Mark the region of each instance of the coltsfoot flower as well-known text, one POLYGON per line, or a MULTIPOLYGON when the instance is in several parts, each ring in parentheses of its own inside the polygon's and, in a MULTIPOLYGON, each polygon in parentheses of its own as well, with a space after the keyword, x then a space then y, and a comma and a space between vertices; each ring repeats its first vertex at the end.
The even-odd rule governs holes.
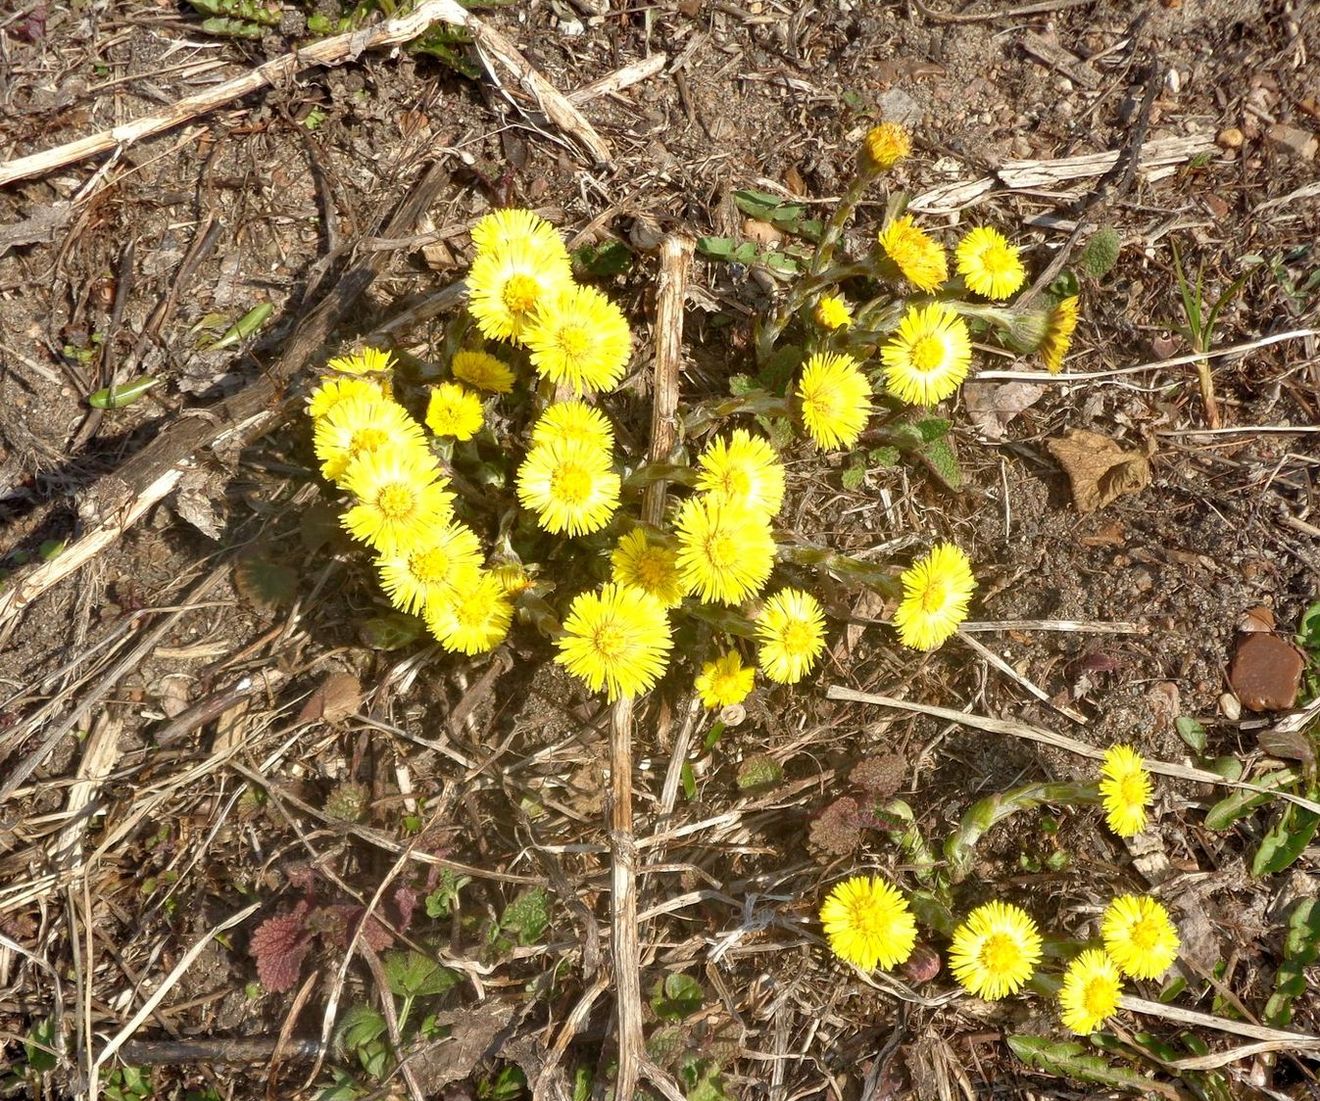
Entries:
POLYGON ((360 455, 389 446, 414 447, 424 452, 426 447, 425 438, 421 428, 404 409, 395 402, 377 397, 351 397, 336 403, 314 422, 313 445, 316 456, 322 462, 321 473, 326 479, 340 484, 351 461, 360 455))
POLYGON ((1006 299, 1018 291, 1025 281, 1026 272, 1021 260, 1019 249, 1011 244, 1000 232, 992 227, 982 226, 971 229, 962 239, 955 249, 956 269, 970 290, 985 297, 996 300, 1006 299))
POLYGON ((468 583, 430 600, 425 607, 424 614, 427 625, 433 636, 449 651, 473 655, 491 650, 506 637, 512 618, 512 607, 501 580, 485 570, 478 572, 468 583))
POLYGON ((823 612, 817 600, 808 592, 786 587, 767 600, 755 623, 757 637, 759 641, 758 662, 766 676, 777 683, 794 684, 808 673, 824 648, 825 628, 823 612))
POLYGON ((971 340, 965 321, 944 303, 936 302, 924 307, 910 307, 900 323, 895 338, 885 344, 881 351, 887 389, 899 399, 914 405, 931 406, 952 395, 967 376, 971 359, 971 340))
POLYGON ((672 640, 665 607, 654 596, 630 586, 608 583, 596 592, 580 593, 573 601, 563 624, 564 633, 557 643, 559 652, 555 660, 597 692, 604 688, 611 702, 623 696, 634 696, 649 689, 665 671, 672 640))
POLYGON ((451 361, 450 370, 455 378, 479 390, 491 393, 506 394, 511 391, 515 378, 513 371, 506 363, 490 353, 481 350, 467 349, 456 352, 451 361))
POLYGON ((829 330, 845 328, 852 323, 852 313, 846 300, 840 295, 823 294, 818 300, 813 311, 813 318, 820 327, 829 330))
POLYGON ((947 260, 943 247, 916 225, 912 216, 904 215, 891 221, 879 234, 878 241, 881 248, 899 269, 906 280, 919 290, 932 292, 949 279, 947 260))
POLYGON ((333 376, 324 380, 309 394, 306 413, 314 419, 325 417, 336 405, 353 398, 378 401, 390 400, 380 383, 372 379, 344 376, 333 376))
POLYGON ((619 504, 620 477, 612 470, 610 452, 588 444, 571 442, 549 442, 534 446, 519 469, 516 491, 523 506, 537 513, 539 526, 554 534, 563 533, 576 536, 599 530, 608 524, 619 504))
POLYGON ((695 687, 705 708, 720 709, 743 703, 754 685, 755 669, 743 665, 739 654, 735 650, 722 654, 713 661, 703 663, 701 670, 695 681, 695 687))
POLYGON ((774 517, 781 509, 785 488, 785 470, 773 448, 766 440, 743 429, 735 429, 729 439, 718 438, 707 447, 699 459, 698 488, 719 502, 774 517))
POLYGON ((752 512, 702 495, 688 498, 679 509, 675 523, 679 548, 677 563, 684 590, 707 601, 730 605, 737 604, 760 591, 769 577, 773 567, 775 547, 767 517, 762 513, 752 512))
POLYGON ((651 540, 645 531, 638 527, 621 539, 611 555, 612 578, 615 582, 641 589, 657 598, 666 609, 674 607, 682 602, 683 592, 678 569, 676 549, 668 544, 651 540))
POLYGON ((1140 833, 1146 824, 1148 807, 1152 796, 1152 782, 1141 755, 1125 744, 1108 748, 1101 766, 1099 788, 1109 828, 1120 837, 1130 837, 1140 833))
POLYGON ((864 168, 876 171, 886 171, 911 153, 911 137, 907 130, 899 123, 887 122, 871 128, 864 137, 860 154, 860 158, 864 168))
POLYGON ((522 339, 529 350, 532 365, 541 377, 570 386, 576 393, 610 390, 622 380, 631 354, 631 332, 626 318, 618 306, 596 288, 573 285, 563 289, 556 297, 541 305, 522 334, 522 339))
POLYGON ((406 553, 379 557, 377 563, 382 585, 395 607, 407 613, 420 614, 431 601, 449 597, 456 590, 467 590, 476 584, 481 565, 481 547, 477 536, 463 524, 451 523, 434 531, 429 542, 406 553))
POLYGON ((1040 348, 1041 357, 1050 373, 1060 373, 1064 358, 1070 348, 1073 334, 1078 322, 1078 296, 1071 296, 1060 301, 1049 314, 1047 318, 1045 332, 1040 348))
POLYGON ((554 227, 530 211, 513 209, 493 212, 480 219, 472 234, 478 250, 466 279, 470 311, 484 337, 518 341, 537 307, 554 300, 563 290, 572 285, 571 263, 564 244, 554 227))
POLYGON ((823 449, 852 446, 860 436, 872 411, 870 382, 851 356, 838 353, 815 353, 808 361, 803 371, 798 387, 804 425, 817 446, 823 449))
POLYGON ((352 354, 331 358, 326 365, 327 369, 342 375, 364 375, 387 376, 394 368, 393 354, 388 351, 369 346, 365 346, 352 354))
POLYGON ((1117 1011, 1122 988, 1122 978, 1116 965, 1103 950, 1089 949, 1082 952, 1070 962, 1065 972, 1059 998, 1062 1023, 1074 1033, 1088 1035, 1099 1029, 1107 1018, 1117 1011))
POLYGON ((916 942, 915 920, 906 900, 900 892, 879 877, 858 876, 840 882, 833 888, 820 909, 820 919, 832 951, 841 959, 863 970, 890 969, 905 962, 911 955, 916 942))
POLYGON ((961 985, 972 994, 991 1000, 1001 999, 1021 989, 1031 978, 1042 955, 1042 939, 1034 920, 1019 907, 996 900, 976 908, 954 934, 949 955, 950 968, 961 985))
POLYGON ((1123 895, 1114 899, 1102 915, 1101 931, 1106 951, 1124 974, 1136 979, 1154 979, 1164 974, 1176 959, 1180 945, 1178 934, 1165 908, 1150 896, 1123 895))
POLYGON ((392 556, 423 546, 431 539, 434 531, 449 523, 453 515, 453 496, 446 488, 434 459, 425 449, 405 446, 387 448, 362 454, 350 463, 343 478, 343 485, 356 499, 356 503, 347 510, 342 519, 345 528, 356 538, 374 547, 381 555, 392 556))
POLYGON ((614 434, 612 426, 608 420, 598 409, 580 400, 571 400, 549 404, 535 423, 532 434, 532 443, 538 445, 554 441, 587 444, 605 451, 613 450, 614 434))
POLYGON ((966 554, 954 544, 940 543, 900 575, 904 596, 894 614, 894 624, 904 645, 921 650, 933 650, 954 633, 967 614, 969 599, 977 586, 966 554))
POLYGON ((454 383, 443 382, 431 388, 425 419, 427 427, 437 436, 454 438, 461 441, 471 439, 480 429, 484 421, 484 413, 480 397, 473 391, 454 383))

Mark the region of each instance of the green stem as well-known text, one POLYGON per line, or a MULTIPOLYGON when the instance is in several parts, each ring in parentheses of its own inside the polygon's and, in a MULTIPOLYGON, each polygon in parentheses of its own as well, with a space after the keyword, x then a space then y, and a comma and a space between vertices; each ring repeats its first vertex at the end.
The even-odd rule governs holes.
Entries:
POLYGON ((1059 782, 1030 784, 1004 792, 996 793, 973 804, 964 815, 957 830, 945 841, 944 852, 952 883, 959 883, 971 873, 977 842, 991 827, 1015 813, 1047 804, 1083 805, 1097 803, 1100 798, 1097 786, 1093 784, 1059 782))
POLYGON ((624 490, 633 490, 642 489, 659 481, 674 482, 691 487, 697 486, 698 474, 693 468, 684 464, 658 463, 644 463, 624 479, 623 486, 624 490))
POLYGON ((684 434, 690 437, 699 433, 718 421, 740 414, 749 414, 771 417, 786 417, 791 415, 791 408, 788 399, 774 396, 761 389, 753 389, 742 395, 695 405, 683 420, 684 434))
POLYGON ((902 595, 902 586, 890 573, 888 567, 867 562, 812 544, 778 544, 776 557, 781 561, 826 572, 842 582, 867 587, 888 595, 898 597, 902 595))

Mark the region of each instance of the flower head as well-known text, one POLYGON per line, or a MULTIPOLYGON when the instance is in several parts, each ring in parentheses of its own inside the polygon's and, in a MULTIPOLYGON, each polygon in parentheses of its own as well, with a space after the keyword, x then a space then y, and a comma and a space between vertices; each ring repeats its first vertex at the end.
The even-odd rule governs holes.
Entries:
POLYGON ((946 256, 942 246, 917 226, 911 215, 904 215, 891 221, 878 235, 879 245, 908 281, 919 290, 931 292, 948 280, 949 276, 946 256))
POLYGON ((675 523, 679 547, 677 562, 683 589, 703 599, 732 606, 760 591, 773 569, 775 547, 767 516, 702 495, 688 498, 679 509, 675 523))
POLYGON ((955 250, 957 272, 973 292, 995 300, 1003 300, 1015 293, 1025 281, 1026 273, 1017 249, 997 230, 986 225, 971 229, 962 239, 955 250))
POLYGON ((489 651, 506 637, 512 617, 512 607, 499 579, 487 571, 480 571, 459 588, 454 588, 429 601, 425 607, 425 619, 432 634, 447 650, 472 655, 489 651))
POLYGON ((348 355, 330 359, 326 365, 329 370, 344 375, 386 375, 394 369, 393 355, 388 351, 369 346, 365 346, 356 352, 348 355))
POLYGON ((818 300, 813 311, 813 318, 820 327, 829 330, 845 328, 852 323, 852 313, 846 300, 841 295, 823 294, 818 300))
POLYGON ((585 443, 605 451, 612 450, 614 443, 614 432, 609 420, 596 408, 580 400, 571 400, 550 404, 535 423, 532 433, 532 443, 538 445, 553 441, 585 443))
POLYGON ((652 541, 643 529, 637 528, 625 535, 619 542, 611 556, 612 580, 620 584, 639 588, 657 598, 665 608, 675 607, 682 601, 683 593, 678 570, 676 549, 665 543, 652 541))
POLYGON ((536 445, 529 452, 518 472, 517 493, 524 507, 537 512, 539 525, 548 532, 576 536, 598 530, 608 524, 619 504, 620 478, 612 469, 610 452, 584 443, 555 441, 536 445))
POLYGON ((1017 991, 1031 978, 1042 955, 1042 939, 1033 919, 1019 907, 996 900, 976 908, 954 933, 949 956, 950 967, 960 984, 972 994, 991 1000, 997 1000, 1017 991))
POLYGON ((907 130, 898 123, 886 122, 873 127, 864 137, 860 157, 864 167, 877 171, 887 170, 911 153, 911 137, 907 130))
POLYGON ((785 470, 775 451, 765 439, 751 435, 746 429, 735 429, 729 439, 718 438, 708 446, 699 459, 698 488, 720 502, 773 516, 781 509, 785 487, 785 470))
POLYGON ((471 237, 478 256, 489 255, 530 244, 549 253, 566 252, 561 239, 553 225, 531 210, 520 208, 507 208, 491 211, 478 220, 471 230, 471 237))
POLYGON ((618 306, 596 288, 570 285, 538 308, 521 336, 530 352, 531 363, 539 375, 554 382, 568 384, 576 393, 610 390, 622 380, 631 352, 631 332, 626 318, 618 306))
POLYGON ((485 392, 505 394, 511 391, 515 377, 510 367, 497 357, 484 351, 468 349, 456 352, 449 367, 455 378, 485 392))
POLYGON ((798 388, 805 427, 819 448, 851 447, 861 434, 871 413, 871 384, 852 357, 845 354, 815 353, 808 361, 803 371, 798 388))
POLYGON ((1062 368, 1063 360, 1071 345, 1072 337, 1078 322, 1078 296, 1071 296, 1060 301, 1049 314, 1044 337, 1040 347, 1041 354, 1047 368, 1052 373, 1058 373, 1062 368))
POLYGON ((474 227, 473 238, 478 250, 467 277, 469 309, 480 331, 488 338, 517 340, 537 307, 554 299, 562 290, 572 284, 571 263, 562 240, 552 226, 528 210, 504 210, 487 215, 474 227))
POLYGON ((1122 978, 1114 962, 1103 950, 1089 949, 1082 952, 1071 961, 1066 969, 1059 997, 1062 1024, 1075 1033, 1086 1035, 1098 1030, 1105 1020, 1117 1010, 1122 984, 1122 978))
POLYGON ((449 522, 453 513, 453 495, 445 489, 434 459, 425 449, 405 446, 384 448, 360 455, 348 465, 342 484, 358 500, 343 516, 343 525, 353 536, 375 548, 382 555, 392 556, 426 543, 435 531, 449 522))
POLYGON ((764 674, 776 683, 795 684, 809 671, 824 648, 824 618, 820 605, 812 595, 801 590, 786 587, 768 599, 756 620, 756 632, 759 642, 758 662, 764 674))
POLYGON ((1152 782, 1141 755, 1127 745, 1115 745, 1106 751, 1102 765, 1099 786, 1109 828, 1120 837, 1134 836, 1144 828, 1152 793, 1152 782))
POLYGON ((389 446, 412 447, 425 451, 425 438, 421 428, 402 407, 393 401, 369 397, 353 397, 336 403, 321 417, 315 421, 313 440, 315 454, 322 464, 321 473, 327 480, 341 482, 349 463, 359 455, 389 446))
POLYGON ((820 909, 820 917, 831 948, 839 958, 863 970, 879 967, 890 969, 906 961, 911 954, 916 942, 916 923, 907 902, 901 893, 879 877, 858 876, 840 882, 833 888, 820 909))
POLYGON ((450 523, 433 531, 426 542, 407 552, 378 557, 377 563, 382 585, 394 605, 404 612, 420 614, 431 601, 449 597, 456 590, 466 591, 475 585, 481 564, 481 547, 476 535, 461 523, 450 523))
POLYGON ((427 427, 438 436, 448 436, 460 440, 470 440, 480 429, 484 421, 484 413, 480 397, 474 392, 455 383, 443 382, 431 388, 425 419, 427 427))
POLYGON ((664 672, 672 642, 666 610, 655 596, 630 586, 608 583, 596 592, 580 593, 573 601, 563 624, 564 634, 557 642, 559 652, 555 659, 595 691, 605 688, 609 701, 647 691, 664 672))
POLYGON ((1163 974, 1176 959, 1180 945, 1178 934, 1166 910, 1159 902, 1148 896, 1125 895, 1114 899, 1104 912, 1101 921, 1101 931, 1106 951, 1124 974, 1136 979, 1153 979, 1163 974))
POLYGON ((914 649, 933 650, 954 633, 967 614, 968 603, 976 585, 967 555, 954 544, 940 543, 900 575, 904 595, 893 617, 901 642, 914 649))
POLYGON ((701 670, 695 681, 695 688, 706 708, 715 709, 729 707, 742 703, 753 687, 756 669, 743 666, 740 655, 734 650, 723 654, 713 661, 703 663, 701 670))
POLYGON ((338 404, 353 398, 381 401, 389 400, 380 382, 364 378, 332 376, 321 382, 309 395, 307 405, 307 414, 315 419, 325 416, 338 404))
POLYGON ((910 307, 900 323, 895 338, 884 345, 882 352, 886 384, 889 391, 901 400, 916 405, 931 406, 953 394, 967 375, 971 357, 971 340, 965 321, 944 303, 936 302, 924 307, 910 307))

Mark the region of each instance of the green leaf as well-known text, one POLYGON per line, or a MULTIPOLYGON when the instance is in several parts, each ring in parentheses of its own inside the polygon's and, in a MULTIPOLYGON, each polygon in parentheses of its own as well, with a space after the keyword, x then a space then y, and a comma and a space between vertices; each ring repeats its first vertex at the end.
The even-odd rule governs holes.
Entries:
POLYGON ((1300 778, 1297 770, 1288 768, 1275 770, 1255 780, 1256 787, 1271 789, 1261 793, 1238 791, 1213 804, 1206 813, 1205 824, 1207 828, 1218 831, 1225 830, 1235 822, 1251 813, 1255 809, 1275 798, 1272 790, 1296 783, 1300 778))
POLYGON ((580 271, 593 278, 604 279, 624 274, 632 268, 634 260, 631 250, 621 241, 611 240, 599 245, 583 245, 572 253, 573 264, 580 271))
POLYGON ((572 1101, 590 1101, 592 1094, 593 1075, 591 1067, 585 1065, 579 1065, 575 1068, 573 1076, 572 1101))
POLYGON ((704 999, 702 988, 692 977, 680 972, 672 972, 656 982, 652 990, 650 1005, 657 1017, 667 1021, 680 1021, 696 1013, 701 1009, 704 999))
POLYGON ((1117 232, 1111 226, 1104 226, 1091 236, 1078 258, 1078 267, 1091 278, 1099 280, 1109 273, 1117 263, 1121 249, 1121 241, 1117 232))
POLYGON ((914 426, 924 443, 930 443, 940 440, 947 436, 950 428, 950 422, 946 419, 935 417, 929 417, 916 422, 914 426))
POLYGON ((805 359, 805 350, 802 346, 794 344, 786 344, 777 347, 765 361, 758 375, 758 380, 762 388, 775 395, 783 395, 805 359))
POLYGON ((443 967, 435 960, 413 950, 400 950, 387 953, 381 960, 391 993, 401 997, 424 997, 445 994, 460 980, 455 972, 443 967))
POLYGON ((257 556, 243 558, 236 568, 234 577, 235 587, 250 603, 262 609, 269 610, 292 603, 296 594, 299 575, 292 567, 257 556))
POLYGON ((379 616, 370 618, 360 625, 359 633, 364 645, 372 649, 384 651, 398 650, 412 644, 424 633, 424 623, 416 617, 400 612, 389 612, 379 616))
POLYGON ((525 1076, 521 1069, 514 1065, 505 1065, 494 1075, 480 1081, 477 1088, 478 1101, 514 1101, 523 1096, 527 1085, 525 1076))
POLYGON ((336 1031, 336 1045, 344 1052, 353 1052, 370 1044, 385 1034, 387 1026, 382 1015, 368 1005, 354 1005, 345 1015, 336 1031))
POLYGON ((507 936, 512 936, 520 946, 529 946, 538 942, 549 924, 549 896, 544 888, 536 887, 523 892, 506 907, 500 920, 500 931, 507 936))
POLYGON ((1275 989, 1265 1006, 1265 1021, 1276 1028, 1288 1027, 1292 1019, 1292 1001, 1307 991, 1307 983, 1305 969, 1320 957, 1320 901, 1313 897, 1300 899, 1291 911, 1284 943, 1284 958, 1276 974, 1275 989))
POLYGON ((864 484, 867 468, 865 464, 860 458, 854 457, 849 466, 842 471, 840 477, 842 487, 850 491, 856 491, 864 484))
POLYGON ((446 868, 440 871, 437 887, 425 897, 425 911, 428 917, 435 919, 449 917, 458 901, 460 892, 472 880, 467 876, 462 876, 450 869, 446 868))
POLYGON ((1179 716, 1175 723, 1176 730, 1185 743, 1199 755, 1204 753, 1206 746, 1206 733, 1204 727, 1195 718, 1188 716, 1179 716))
POLYGON ((951 442, 946 438, 941 438, 928 443, 918 451, 918 455, 928 467, 947 488, 954 491, 960 490, 964 483, 963 475, 951 442))
POLYGON ((126 407, 136 401, 151 388, 159 384, 160 378, 148 375, 144 375, 121 385, 104 388, 95 392, 88 397, 88 404, 97 409, 118 409, 126 407))
POLYGON ((202 350, 211 351, 220 350, 238 343, 255 333, 270 317, 275 310, 272 303, 263 303, 250 310, 231 326, 214 342, 202 350))
POLYGON ((697 238, 696 247, 699 252, 714 259, 727 261, 731 259, 737 244, 732 238, 721 236, 704 236, 697 238))
POLYGON ((749 376, 745 374, 736 374, 729 377, 729 388, 731 396, 741 397, 757 388, 757 383, 749 376))
POLYGON ((1307 651, 1313 661, 1320 660, 1320 601, 1312 604, 1304 611, 1300 620, 1296 640, 1297 644, 1303 649, 1307 651))
POLYGON ((1079 295, 1080 289, 1075 273, 1069 269, 1065 269, 1049 286, 1049 294, 1057 299, 1062 299, 1079 295))
POLYGON ((480 77, 480 69, 466 56, 464 48, 472 43, 471 35, 465 30, 437 24, 414 40, 407 47, 409 52, 431 56, 461 75, 474 80, 480 77))
POLYGON ((1071 1041, 1055 1041, 1043 1036, 1029 1035, 1008 1036, 1008 1044, 1016 1056, 1033 1068, 1064 1078, 1071 1078, 1146 1094, 1153 1090, 1176 1098, 1176 1092, 1128 1068, 1113 1064, 1098 1055, 1089 1054, 1087 1049, 1079 1043, 1071 1041))
POLYGON ((47 1048, 55 1048, 57 1037, 57 1026, 53 1017, 36 1023, 33 1027, 29 1038, 24 1044, 24 1051, 27 1064, 30 1069, 39 1072, 51 1071, 57 1064, 57 1056, 47 1048))
POLYGON ((897 466, 901 458, 901 453, 898 448, 890 446, 883 446, 871 449, 867 454, 872 467, 881 468, 892 468, 897 466))
POLYGON ((1204 767, 1231 782, 1236 782, 1240 780, 1243 774, 1243 766, 1240 760, 1235 757, 1226 755, 1218 757, 1204 765, 1204 767))
POLYGON ((1285 869, 1298 859, 1315 835, 1320 822, 1320 815, 1290 802, 1282 811, 1275 823, 1266 833, 1253 859, 1252 874, 1256 876, 1276 873, 1285 869))
POLYGON ((782 765, 767 754, 755 754, 745 759, 740 765, 737 771, 736 782, 740 791, 773 786, 781 782, 784 776, 782 765))
POLYGON ((769 193, 747 189, 735 191, 733 197, 739 209, 753 219, 769 223, 779 230, 814 242, 819 239, 824 228, 820 220, 806 217, 806 208, 803 204, 783 199, 769 193))

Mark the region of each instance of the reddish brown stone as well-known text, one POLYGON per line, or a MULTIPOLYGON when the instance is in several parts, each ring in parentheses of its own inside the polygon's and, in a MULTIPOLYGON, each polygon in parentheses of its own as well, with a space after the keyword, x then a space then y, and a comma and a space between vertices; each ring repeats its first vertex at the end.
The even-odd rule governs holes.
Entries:
POLYGON ((1248 633, 1241 638, 1229 674, 1231 686, 1245 708, 1254 711, 1287 710, 1295 704, 1305 660, 1298 650, 1272 633, 1248 633))

